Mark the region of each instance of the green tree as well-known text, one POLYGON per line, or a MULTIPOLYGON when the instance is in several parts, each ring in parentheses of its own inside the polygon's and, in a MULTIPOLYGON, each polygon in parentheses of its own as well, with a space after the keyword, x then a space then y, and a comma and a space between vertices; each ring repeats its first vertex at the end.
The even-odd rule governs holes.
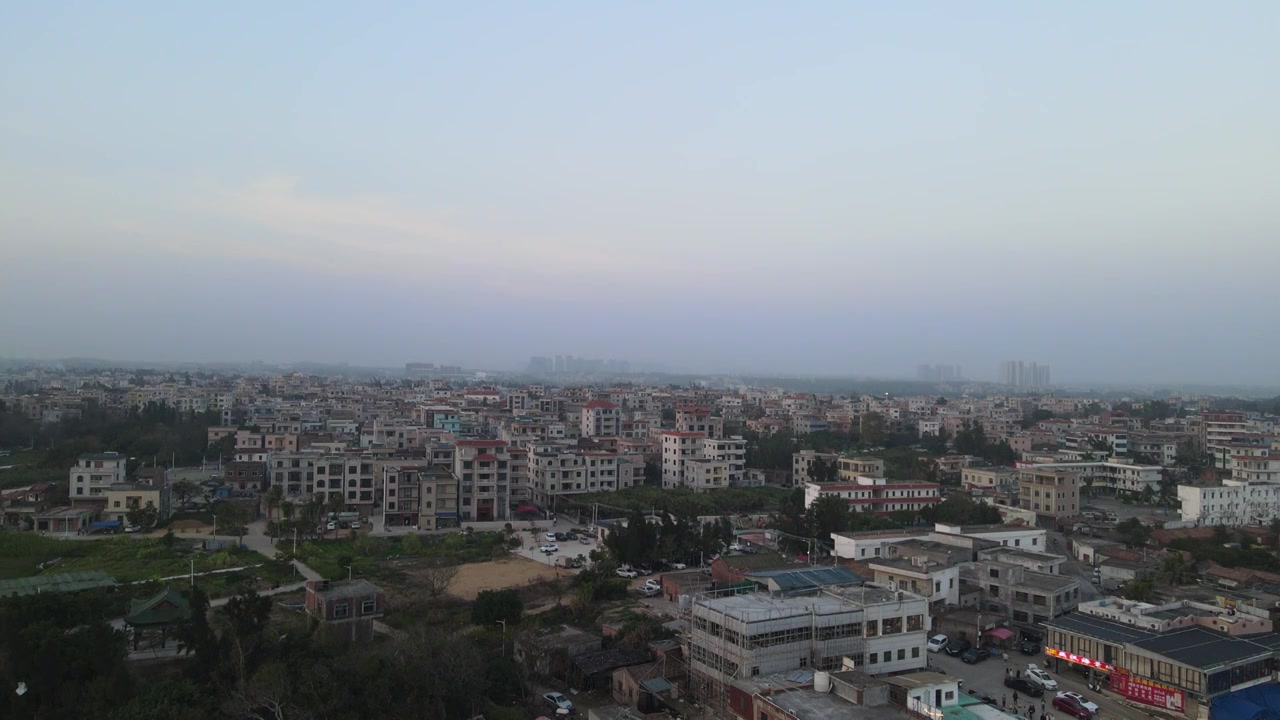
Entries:
POLYGON ((1145 574, 1134 579, 1123 585, 1119 592, 1121 596, 1129 600, 1137 602, 1150 602, 1154 599, 1155 591, 1155 586, 1149 574, 1145 574))
POLYGON ((847 531, 849 527, 849 505, 846 500, 835 495, 822 495, 809 507, 810 528, 817 538, 825 542, 830 542, 832 533, 843 532, 847 531))
POLYGON ((1141 546, 1146 544, 1149 540, 1151 536, 1151 529, 1136 517, 1127 519, 1116 526, 1116 530, 1122 541, 1131 546, 1141 546))
POLYGON ((471 621, 473 625, 488 626, 504 621, 512 625, 518 624, 522 618, 524 608, 523 603, 517 591, 513 589, 503 590, 483 590, 478 593, 475 601, 472 606, 471 621))
POLYGON ((199 488, 195 483, 185 480, 179 480, 171 485, 171 492, 174 499, 180 506, 188 502, 199 493, 199 488))
POLYGON ((131 525, 147 529, 153 527, 157 521, 158 516, 158 512, 151 500, 146 502, 145 506, 131 509, 126 514, 126 520, 131 525))
POLYGON ((886 436, 886 425, 884 416, 877 412, 869 412, 863 414, 860 419, 859 434, 864 445, 871 447, 880 447, 885 444, 886 436))

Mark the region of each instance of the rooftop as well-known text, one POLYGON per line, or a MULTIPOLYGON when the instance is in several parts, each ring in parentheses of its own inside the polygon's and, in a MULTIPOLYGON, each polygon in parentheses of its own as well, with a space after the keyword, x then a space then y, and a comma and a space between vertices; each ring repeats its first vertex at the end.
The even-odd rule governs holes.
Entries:
POLYGON ((766 570, 750 573, 746 577, 754 581, 770 583, 782 591, 809 589, 814 589, 825 586, 860 584, 864 581, 862 577, 844 568, 836 567, 806 567, 797 569, 766 570))
POLYGON ((381 588, 365 580, 356 580, 351 582, 333 584, 327 589, 315 589, 314 593, 327 600, 351 599, 363 597, 382 592, 381 588))
POLYGON ((1183 665, 1200 669, 1209 669, 1219 666, 1235 664, 1252 659, 1270 658, 1273 651, 1270 646, 1241 637, 1233 637, 1198 626, 1194 626, 1174 632, 1160 635, 1134 642, 1134 646, 1159 654, 1183 665))
POLYGON ((101 570, 83 572, 50 574, 30 577, 0 580, 0 597, 25 595, 55 592, 72 592, 89 589, 114 586, 116 582, 114 578, 101 570))
POLYGON ((900 718, 900 708, 890 704, 875 706, 857 705, 832 693, 819 693, 811 688, 803 688, 774 693, 768 698, 771 702, 790 713, 798 720, 826 720, 830 718, 865 718, 869 720, 887 720, 900 718))

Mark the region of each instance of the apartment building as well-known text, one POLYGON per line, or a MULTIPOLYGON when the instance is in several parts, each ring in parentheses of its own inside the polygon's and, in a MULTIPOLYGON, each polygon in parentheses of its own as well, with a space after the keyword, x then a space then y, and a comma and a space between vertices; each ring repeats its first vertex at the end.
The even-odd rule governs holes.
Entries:
POLYGON ((884 515, 902 511, 917 512, 941 501, 939 485, 935 483, 894 480, 860 476, 851 483, 809 483, 805 485, 805 504, 808 508, 822 496, 834 496, 845 500, 851 508, 863 512, 872 512, 884 515))
POLYGON ((705 432, 689 431, 668 431, 661 434, 662 460, 662 480, 664 489, 685 486, 685 461, 701 457, 703 441, 707 439, 705 432))
POLYGON ((712 416, 710 408, 701 406, 685 406, 676 409, 676 432, 685 433, 702 433, 707 437, 717 438, 723 435, 723 422, 721 418, 712 416))
POLYGON ((792 417, 791 422, 791 428, 794 435, 804 435, 822 432, 826 432, 830 430, 830 426, 827 420, 821 417, 810 415, 797 415, 792 417))
POLYGON ((620 489, 619 457, 616 453, 581 451, 550 443, 535 445, 528 457, 531 498, 534 502, 545 506, 554 507, 557 498, 588 493, 614 491, 620 489))
POLYGON ((598 399, 587 403, 580 410, 580 432, 582 437, 618 437, 621 433, 621 414, 617 405, 610 401, 598 399))
POLYGON ((686 459, 683 466, 683 485, 697 492, 705 492, 730 486, 729 473, 729 464, 724 461, 701 457, 686 459))
POLYGON ((281 488, 284 498, 290 502, 305 502, 320 489, 324 495, 328 492, 327 483, 317 488, 316 479, 316 469, 323 456, 320 452, 303 452, 299 453, 285 453, 273 455, 268 465, 269 483, 281 488))
POLYGON ((1011 489, 1016 481, 1017 473, 1014 469, 1003 467, 990 466, 986 467, 966 467, 961 470, 961 483, 964 488, 972 490, 978 489, 983 490, 990 490, 1011 489))
POLYGON ((1153 492, 1157 491, 1164 476, 1164 468, 1157 465, 1141 465, 1115 458, 1105 461, 1063 462, 1038 463, 1028 466, 1023 465, 1023 469, 1053 471, 1058 470, 1078 473, 1081 484, 1087 480, 1092 492, 1097 493, 1117 495, 1139 495, 1149 487, 1153 492))
POLYGON ((890 589, 906 591, 928 599, 931 616, 938 616, 947 605, 959 606, 960 602, 960 566, 969 559, 970 554, 960 547, 920 538, 913 538, 886 545, 883 554, 865 562, 872 572, 876 584, 890 589))
POLYGON ((745 473, 746 440, 740 436, 724 437, 726 436, 704 438, 702 445, 702 458, 724 463, 728 486, 738 487, 744 483, 745 473))
POLYGON ((111 485, 125 482, 127 477, 127 458, 116 452, 81 454, 69 473, 69 491, 73 506, 79 501, 100 498, 111 485))
POLYGON ((1034 468, 1020 470, 1018 478, 1019 505, 1022 509, 1034 511, 1038 516, 1056 519, 1075 516, 1079 511, 1079 474, 1078 470, 1060 469, 1042 469, 1034 468))
POLYGON ((1231 478, 1237 481, 1253 483, 1280 483, 1280 449, 1262 448, 1231 457, 1231 478))
POLYGON ((813 594, 783 596, 758 593, 699 596, 692 605, 688 640, 691 692, 698 701, 717 709, 727 708, 728 685, 740 680, 804 670, 838 670, 847 656, 861 671, 879 676, 923 669, 928 661, 924 646, 930 623, 927 599, 905 592, 867 586, 850 588, 828 588, 813 594))
POLYGON ((460 521, 510 520, 510 497, 512 480, 511 457, 507 443, 500 440, 461 440, 456 443, 456 453, 453 470, 459 481, 460 521))
POLYGON ((457 501, 458 481, 450 468, 428 462, 409 464, 389 464, 383 468, 384 478, 383 507, 385 527, 412 527, 427 531, 458 527, 457 501))
POLYGON ((812 475, 813 464, 819 461, 835 467, 840 457, 838 453, 820 453, 810 449, 806 449, 793 453, 792 477, 792 486, 801 486, 819 480, 812 475))
POLYGON ((224 483, 240 490, 247 490, 264 491, 268 488, 269 477, 267 470, 267 463, 262 461, 244 461, 236 460, 225 463, 223 471, 224 483))

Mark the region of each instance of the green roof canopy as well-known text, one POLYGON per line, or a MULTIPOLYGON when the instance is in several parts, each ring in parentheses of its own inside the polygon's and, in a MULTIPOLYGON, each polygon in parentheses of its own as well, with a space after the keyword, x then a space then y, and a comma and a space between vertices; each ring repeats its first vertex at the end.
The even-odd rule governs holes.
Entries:
POLYGON ((131 610, 125 621, 130 626, 139 627, 171 625, 185 621, 190 617, 191 611, 187 599, 179 592, 171 588, 166 588, 154 597, 144 600, 136 600, 132 603, 131 610))

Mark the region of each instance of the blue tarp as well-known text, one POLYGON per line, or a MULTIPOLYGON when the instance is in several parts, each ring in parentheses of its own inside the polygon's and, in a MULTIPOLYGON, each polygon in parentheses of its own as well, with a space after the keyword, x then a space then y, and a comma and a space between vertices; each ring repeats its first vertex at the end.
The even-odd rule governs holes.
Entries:
POLYGON ((1280 685, 1269 683, 1218 696, 1211 701, 1210 714, 1211 720, 1280 720, 1280 685))
POLYGON ((117 521, 98 521, 90 524, 90 528, 106 529, 117 528, 123 525, 121 521, 115 520, 117 521))

